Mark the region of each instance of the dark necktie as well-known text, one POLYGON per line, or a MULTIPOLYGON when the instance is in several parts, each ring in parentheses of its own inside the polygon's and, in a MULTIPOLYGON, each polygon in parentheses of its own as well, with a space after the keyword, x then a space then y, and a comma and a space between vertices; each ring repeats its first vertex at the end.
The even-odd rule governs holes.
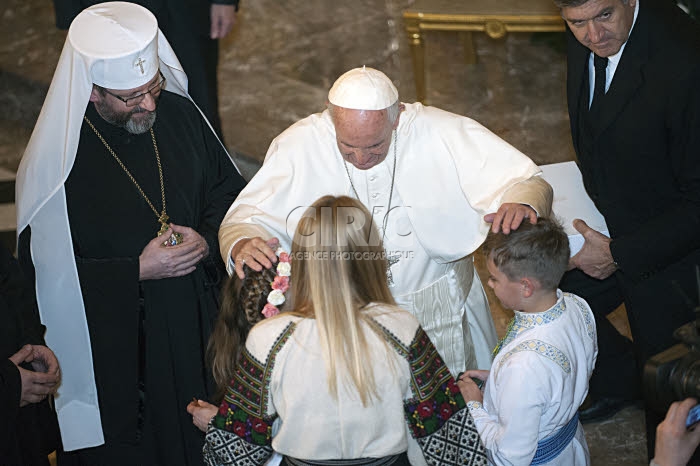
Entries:
POLYGON ((599 112, 603 96, 605 95, 606 74, 606 70, 608 63, 608 58, 600 57, 594 54, 595 85, 594 86, 593 98, 590 109, 591 113, 595 113, 599 112))

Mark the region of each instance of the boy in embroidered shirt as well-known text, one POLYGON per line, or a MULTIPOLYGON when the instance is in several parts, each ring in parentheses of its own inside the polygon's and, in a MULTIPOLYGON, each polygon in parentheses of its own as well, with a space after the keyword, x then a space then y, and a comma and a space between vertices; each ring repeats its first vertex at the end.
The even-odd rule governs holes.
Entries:
POLYGON ((588 391, 588 381, 594 366, 597 350, 595 323, 592 312, 584 300, 572 294, 560 292, 557 286, 568 265, 570 252, 567 236, 559 224, 550 219, 540 218, 535 225, 527 222, 508 234, 489 234, 484 245, 490 277, 488 283, 504 307, 515 310, 515 315, 504 337, 494 351, 495 357, 490 371, 472 370, 461 375, 458 383, 491 461, 498 465, 519 465, 542 464, 574 466, 591 464, 582 426, 578 420, 577 411, 588 391), (483 393, 472 379, 485 381, 483 393))

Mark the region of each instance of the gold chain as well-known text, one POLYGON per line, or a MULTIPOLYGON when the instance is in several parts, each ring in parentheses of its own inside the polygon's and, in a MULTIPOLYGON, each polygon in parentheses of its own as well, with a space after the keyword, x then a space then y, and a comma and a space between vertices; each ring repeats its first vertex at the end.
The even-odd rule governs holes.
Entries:
POLYGON ((134 177, 89 119, 84 115, 84 119, 120 166, 135 186, 141 195, 155 214, 161 224, 161 228, 158 234, 159 236, 170 228, 167 222, 169 218, 166 213, 166 202, 164 188, 164 183, 162 167, 158 149, 153 129, 149 129, 155 152, 158 167, 162 204, 162 210, 160 214, 134 177))
MULTIPOLYGON (((389 212, 390 214, 392 200, 397 159, 397 133, 394 129, 393 136, 393 153, 394 159, 393 164, 392 175, 389 200, 388 206, 382 226, 383 230, 382 235, 382 240, 384 240, 386 236, 386 230, 388 218, 389 212)), ((341 154, 341 160, 345 169, 347 175, 356 198, 360 201, 360 198, 350 175, 349 170, 347 166, 347 162, 343 159, 341 154)))

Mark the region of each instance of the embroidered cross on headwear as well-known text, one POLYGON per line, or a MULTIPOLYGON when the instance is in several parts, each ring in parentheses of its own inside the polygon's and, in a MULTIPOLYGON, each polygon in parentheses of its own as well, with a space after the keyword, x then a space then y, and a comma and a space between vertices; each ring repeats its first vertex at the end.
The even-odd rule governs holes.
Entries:
POLYGON ((146 64, 146 60, 143 60, 143 58, 139 57, 138 61, 136 62, 134 66, 136 67, 137 66, 139 67, 142 74, 146 73, 145 72, 143 65, 145 62, 146 64))

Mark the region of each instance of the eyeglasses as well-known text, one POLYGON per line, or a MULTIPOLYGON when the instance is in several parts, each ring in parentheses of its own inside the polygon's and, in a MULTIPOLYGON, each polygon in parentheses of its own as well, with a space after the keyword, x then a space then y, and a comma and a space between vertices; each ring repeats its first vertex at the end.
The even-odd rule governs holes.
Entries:
POLYGON ((147 94, 151 94, 152 97, 157 97, 160 93, 165 83, 166 79, 159 70, 160 80, 145 92, 135 96, 126 98, 115 94, 103 88, 104 92, 116 98, 125 103, 126 107, 132 107, 137 105, 142 102, 147 94))

